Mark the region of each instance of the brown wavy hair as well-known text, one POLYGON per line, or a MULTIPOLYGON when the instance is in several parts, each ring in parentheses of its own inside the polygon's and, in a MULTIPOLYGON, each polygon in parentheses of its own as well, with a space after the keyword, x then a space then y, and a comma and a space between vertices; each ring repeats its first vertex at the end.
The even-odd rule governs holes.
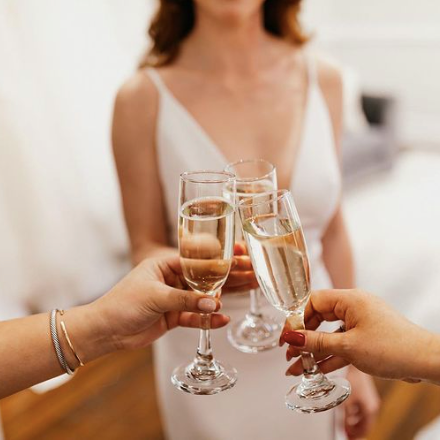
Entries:
MULTIPOLYGON (((150 25, 148 33, 152 41, 152 47, 140 63, 140 67, 153 66, 162 66, 170 64, 177 57, 181 43, 191 32, 195 23, 195 13, 193 0, 160 0, 160 6, 150 25)), ((299 21, 299 14, 302 0, 265 0, 263 7, 264 28, 271 34, 296 44, 301 45, 308 41, 308 36, 304 33, 299 21)))

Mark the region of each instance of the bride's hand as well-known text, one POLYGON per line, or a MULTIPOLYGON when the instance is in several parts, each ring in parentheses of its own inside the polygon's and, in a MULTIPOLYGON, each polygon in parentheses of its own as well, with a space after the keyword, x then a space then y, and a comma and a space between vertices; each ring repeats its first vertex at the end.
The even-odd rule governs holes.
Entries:
MULTIPOLYGON (((212 265, 213 269, 218 265, 220 261, 223 262, 222 257, 222 249, 220 241, 212 235, 207 233, 194 233, 180 238, 180 256, 189 259, 188 261, 195 260, 204 265, 212 265)), ((232 261, 230 272, 226 282, 222 288, 222 293, 231 293, 243 291, 248 291, 252 289, 258 288, 258 285, 247 250, 245 242, 235 243, 234 250, 234 257, 232 261)))
POLYGON ((345 414, 344 421, 344 428, 348 439, 356 439, 366 437, 373 425, 380 407, 380 398, 371 376, 367 375, 351 366, 347 370, 347 380, 352 384, 352 390, 350 398, 344 404, 344 410, 345 414))
POLYGON ((258 288, 258 283, 255 276, 250 258, 247 252, 246 244, 242 243, 236 243, 234 247, 234 258, 229 276, 222 290, 222 293, 227 294, 226 293, 241 292, 247 291, 258 288))

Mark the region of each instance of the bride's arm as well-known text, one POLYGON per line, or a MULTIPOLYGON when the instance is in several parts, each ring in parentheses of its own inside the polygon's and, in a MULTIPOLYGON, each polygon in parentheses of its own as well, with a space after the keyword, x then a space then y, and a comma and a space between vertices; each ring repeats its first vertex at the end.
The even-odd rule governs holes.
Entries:
MULTIPOLYGON (((332 283, 335 288, 353 288, 355 284, 353 257, 350 243, 343 217, 340 204, 328 226, 322 239, 323 251, 323 260, 331 279, 332 283)), ((343 118, 343 91, 342 78, 338 68, 326 62, 320 60, 318 63, 318 73, 319 83, 330 114, 337 157, 340 159, 341 153, 341 142, 343 118)))
MULTIPOLYGON (((126 224, 130 240, 132 261, 134 266, 147 257, 157 257, 173 255, 177 253, 176 249, 167 246, 165 211, 163 201, 163 193, 160 182, 156 151, 155 138, 158 102, 158 93, 151 81, 143 72, 139 72, 122 86, 117 95, 114 110, 112 136, 113 149, 120 185, 126 224)), ((251 289, 258 287, 248 256, 244 255, 239 245, 236 249, 236 261, 228 279, 223 289, 224 293, 251 289)), ((168 160, 175 160, 171 156, 168 160)))
MULTIPOLYGON (((346 229, 341 206, 339 206, 334 215, 322 239, 323 251, 323 260, 335 288, 353 288, 355 284, 355 277, 353 256, 349 237, 346 229)), ((352 396, 345 406, 345 430, 349 438, 356 438, 366 436, 374 420, 380 404, 379 397, 371 378, 353 367, 349 367, 347 377, 352 384, 352 396), (353 417, 358 421, 354 424, 350 423, 353 417)), ((318 71, 320 85, 329 110, 333 129, 336 153, 340 158, 341 133, 342 135, 343 105, 342 78, 338 69, 328 63, 320 62, 318 71)))
POLYGON ((158 102, 158 95, 154 86, 145 73, 140 71, 125 83, 118 92, 115 102, 113 119, 112 138, 113 150, 120 186, 126 224, 131 246, 132 261, 134 266, 147 257, 175 254, 175 249, 167 247, 164 206, 162 189, 160 183, 156 154, 155 137, 158 102))

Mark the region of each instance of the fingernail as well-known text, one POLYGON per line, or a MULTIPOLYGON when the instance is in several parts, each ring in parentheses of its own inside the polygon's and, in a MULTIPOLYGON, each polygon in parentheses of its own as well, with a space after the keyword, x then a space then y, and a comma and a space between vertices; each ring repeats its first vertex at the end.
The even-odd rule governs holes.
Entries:
POLYGON ((279 346, 281 347, 283 346, 285 342, 283 338, 283 335, 281 335, 281 337, 279 339, 279 346))
POLYGON ((291 345, 298 347, 303 347, 305 344, 305 335, 301 333, 297 332, 285 332, 283 336, 284 341, 291 345))
POLYGON ((216 310, 217 306, 216 302, 212 299, 208 298, 202 298, 197 303, 199 310, 206 312, 213 312, 216 310))
POLYGON ((243 245, 239 243, 235 243, 234 248, 234 254, 240 256, 244 254, 244 247, 243 245))
POLYGON ((286 360, 289 362, 292 358, 293 356, 288 352, 290 351, 286 351, 286 360))
POLYGON ((289 370, 289 369, 285 372, 285 376, 292 376, 292 374, 289 370))

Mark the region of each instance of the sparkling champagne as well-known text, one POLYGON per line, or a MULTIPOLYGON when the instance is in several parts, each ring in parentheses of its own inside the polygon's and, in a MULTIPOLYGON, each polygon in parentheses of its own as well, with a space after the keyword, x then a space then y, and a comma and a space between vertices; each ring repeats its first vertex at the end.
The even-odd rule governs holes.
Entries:
POLYGON ((204 197, 188 201, 182 206, 179 218, 179 245, 183 274, 190 287, 199 292, 206 294, 214 294, 222 287, 229 273, 233 256, 233 250, 234 206, 227 200, 220 197, 204 197))
POLYGON ((292 312, 304 307, 310 294, 310 274, 305 241, 300 227, 292 224, 291 220, 282 218, 272 213, 265 215, 261 215, 247 219, 243 225, 243 230, 246 241, 249 248, 252 261, 258 280, 267 299, 274 307, 285 312, 292 312))
MULTIPOLYGON (((244 181, 237 181, 236 185, 235 198, 237 206, 243 199, 249 199, 255 195, 273 191, 275 187, 274 183, 270 180, 266 179, 267 180, 253 181, 248 182, 244 181)), ((241 222, 237 211, 236 217, 235 240, 237 242, 243 242, 244 240, 243 234, 241 226, 241 222)), ((225 192, 225 197, 229 200, 233 200, 234 193, 227 189, 225 192)))

